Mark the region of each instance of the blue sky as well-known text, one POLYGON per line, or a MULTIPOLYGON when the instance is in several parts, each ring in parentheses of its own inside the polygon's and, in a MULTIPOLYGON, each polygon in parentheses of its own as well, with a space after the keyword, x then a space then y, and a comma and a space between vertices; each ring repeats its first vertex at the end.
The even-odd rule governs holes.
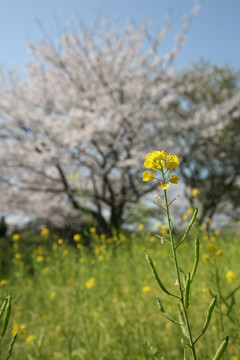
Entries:
MULTIPOLYGON (((36 20, 39 16, 47 32, 55 28, 56 23, 54 15, 58 10, 60 23, 63 28, 67 22, 71 22, 72 15, 77 15, 86 21, 90 21, 97 15, 112 20, 118 18, 119 23, 123 23, 127 18, 139 20, 143 17, 153 22, 155 29, 161 29, 165 22, 166 15, 170 14, 174 22, 173 31, 165 42, 166 49, 171 47, 173 43, 173 36, 181 27, 184 14, 188 14, 193 6, 195 0, 68 0, 0 0, 0 64, 9 67, 16 65, 23 66, 30 58, 26 43, 43 37, 43 33, 36 20)), ((190 29, 187 41, 177 61, 177 65, 184 66, 191 62, 195 62, 202 58, 218 64, 226 63, 234 67, 240 67, 240 24, 239 20, 240 10, 240 0, 199 0, 201 8, 194 20, 190 29)))

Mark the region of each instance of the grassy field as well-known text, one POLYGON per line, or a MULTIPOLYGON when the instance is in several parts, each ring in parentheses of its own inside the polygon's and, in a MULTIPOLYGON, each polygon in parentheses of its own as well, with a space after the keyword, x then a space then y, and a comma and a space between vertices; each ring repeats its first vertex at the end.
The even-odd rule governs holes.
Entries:
MULTIPOLYGON (((83 247, 80 236, 75 236, 72 246, 64 239, 56 238, 45 229, 40 236, 26 234, 16 235, 11 238, 1 239, 1 249, 2 269, 0 283, 0 301, 12 290, 12 312, 7 334, 1 344, 0 357, 2 359, 13 333, 19 331, 12 358, 18 360, 52 360, 56 359, 107 360, 149 360, 154 358, 146 342, 149 339, 164 355, 168 359, 183 359, 183 349, 181 329, 163 317, 156 304, 156 298, 160 297, 167 312, 172 316, 177 316, 177 304, 162 293, 155 281, 145 258, 146 253, 150 253, 162 280, 172 291, 176 291, 172 260, 168 253, 168 246, 143 229, 136 234, 122 235, 109 239, 104 236, 96 236, 95 229, 91 229, 92 244, 90 248, 83 247)), ((230 335, 230 342, 224 360, 240 360, 240 338, 239 325, 240 321, 239 296, 240 292, 230 293, 240 285, 239 279, 240 271, 239 264, 240 252, 238 235, 232 236, 215 232, 211 234, 200 233, 201 260, 193 289, 191 302, 195 305, 188 311, 197 337, 205 320, 207 310, 213 294, 218 294, 218 302, 209 329, 197 346, 198 359, 212 359, 216 349, 226 335, 230 335)), ((191 270, 194 248, 194 233, 179 252, 181 267, 187 272, 191 270)))

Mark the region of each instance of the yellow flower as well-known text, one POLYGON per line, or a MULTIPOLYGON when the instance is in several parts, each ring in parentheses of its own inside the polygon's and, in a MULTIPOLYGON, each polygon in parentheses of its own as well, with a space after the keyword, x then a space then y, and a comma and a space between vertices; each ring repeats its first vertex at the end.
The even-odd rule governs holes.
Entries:
POLYGON ((90 231, 92 234, 96 233, 96 228, 95 227, 91 227, 90 230, 90 231))
POLYGON ((191 216, 192 214, 193 216, 194 210, 193 208, 192 208, 188 208, 187 210, 187 214, 191 216))
POLYGON ((81 235, 79 234, 74 234, 73 239, 75 242, 79 242, 81 239, 81 235))
POLYGON ((16 259, 20 259, 21 258, 21 254, 17 253, 16 252, 15 257, 16 259))
POLYGON ((50 299, 54 299, 56 296, 56 292, 55 291, 51 291, 49 295, 50 299))
POLYGON ((22 324, 20 325, 17 323, 16 322, 13 326, 12 332, 12 336, 14 336, 18 333, 19 334, 25 334, 26 330, 25 329, 26 326, 22 324))
POLYGON ((40 255, 38 257, 37 255, 36 262, 40 262, 39 263, 44 261, 44 257, 40 255))
POLYGON ((161 188, 162 190, 166 190, 169 186, 169 184, 163 183, 161 181, 161 188))
POLYGON ((227 281, 231 283, 232 282, 236 279, 236 275, 233 271, 229 270, 226 274, 226 277, 227 281))
POLYGON ((37 337, 35 336, 37 335, 31 334, 28 336, 27 337, 25 340, 25 341, 29 346, 31 344, 32 340, 33 340, 37 337))
POLYGON ((50 233, 49 229, 47 228, 43 228, 41 231, 41 236, 46 237, 48 237, 50 233))
POLYGON ((142 292, 145 293, 150 291, 152 289, 148 286, 145 286, 142 288, 142 292))
POLYGON ((3 279, 1 280, 0 281, 0 286, 3 286, 7 284, 7 280, 3 279))
POLYGON ((153 151, 152 153, 148 153, 146 156, 146 159, 144 163, 144 167, 148 169, 158 170, 162 170, 165 166, 165 162, 163 159, 163 157, 166 153, 162 151, 153 151))
POLYGON ((150 181, 154 180, 155 176, 155 173, 152 173, 152 174, 148 172, 143 172, 143 181, 147 181, 152 180, 150 181))
POLYGON ((15 241, 19 241, 20 239, 20 235, 18 234, 13 234, 12 236, 12 240, 15 241))
POLYGON ((63 240, 62 239, 58 239, 57 243, 58 241, 58 244, 62 245, 60 244, 63 244, 63 240))
POLYGON ((171 177, 169 177, 169 181, 174 184, 177 184, 179 182, 179 178, 175 175, 171 175, 171 177))
POLYGON ((186 221, 188 220, 188 214, 183 214, 182 217, 183 220, 186 221))
POLYGON ((144 224, 140 224, 139 223, 138 228, 140 231, 144 229, 144 224))
POLYGON ((92 276, 85 284, 85 286, 88 290, 89 289, 95 286, 95 280, 92 276))
POLYGON ((193 188, 191 192, 191 195, 194 197, 200 194, 200 190, 196 188, 193 188))
POLYGON ((234 354, 231 358, 231 360, 239 360, 239 357, 235 355, 234 354))
POLYGON ((170 155, 167 155, 166 162, 167 160, 166 166, 168 170, 171 170, 179 166, 179 160, 177 156, 172 154, 168 154, 170 155))

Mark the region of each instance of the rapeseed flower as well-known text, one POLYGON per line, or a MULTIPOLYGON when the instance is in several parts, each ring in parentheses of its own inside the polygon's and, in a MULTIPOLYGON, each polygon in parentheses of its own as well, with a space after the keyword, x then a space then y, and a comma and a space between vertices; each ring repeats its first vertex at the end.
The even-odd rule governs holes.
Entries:
POLYGON ((95 280, 92 276, 85 284, 85 287, 88 289, 90 289, 95 286, 95 280))
POLYGON ((20 235, 15 233, 15 234, 12 235, 12 240, 15 241, 19 241, 20 239, 20 235))
POLYGON ((233 271, 229 270, 226 274, 226 277, 227 281, 231 283, 232 282, 236 279, 236 275, 233 271))
POLYGON ((158 181, 160 181, 160 186, 162 190, 166 190, 169 186, 169 183, 177 184, 179 180, 179 178, 175 175, 174 174, 168 175, 168 180, 166 180, 166 175, 168 172, 172 172, 173 169, 179 166, 179 160, 177 156, 173 154, 168 154, 163 150, 161 151, 154 151, 151 153, 146 154, 146 159, 144 162, 144 168, 153 170, 153 173, 146 171, 143 172, 143 181, 149 181, 149 180, 153 181, 155 178, 155 174, 157 170, 161 171, 162 179, 158 181))
POLYGON ((148 286, 145 286, 142 288, 142 292, 145 293, 150 291, 152 289, 148 286))

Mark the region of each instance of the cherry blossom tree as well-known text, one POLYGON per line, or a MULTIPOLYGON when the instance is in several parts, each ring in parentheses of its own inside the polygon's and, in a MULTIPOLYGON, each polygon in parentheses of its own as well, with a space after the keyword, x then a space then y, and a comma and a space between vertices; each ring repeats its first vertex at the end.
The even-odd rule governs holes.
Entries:
POLYGON ((181 106, 178 111, 179 117, 177 129, 175 135, 181 155, 181 160, 184 166, 180 167, 181 177, 188 189, 198 188, 200 192, 197 198, 191 196, 191 191, 186 192, 192 206, 200 205, 200 223, 207 218, 211 218, 216 214, 229 214, 237 220, 239 215, 239 210, 240 182, 240 98, 240 72, 225 65, 217 66, 201 61, 199 63, 188 67, 180 76, 179 81, 183 88, 177 86, 181 100, 181 106))
POLYGON ((0 172, 1 202, 1 212, 5 214, 20 213, 59 223, 76 217, 79 222, 90 216, 96 221, 101 231, 111 234, 113 228, 118 230, 122 224, 124 212, 127 206, 137 203, 141 198, 156 188, 156 182, 143 183, 141 165, 146 152, 164 148, 170 152, 176 145, 169 125, 175 120, 175 109, 178 105, 176 70, 173 65, 180 49, 184 42, 190 22, 196 11, 196 7, 177 37, 174 47, 166 54, 162 54, 160 47, 170 28, 170 24, 164 27, 161 32, 155 34, 147 24, 133 25, 129 23, 122 30, 106 22, 97 22, 88 27, 77 18, 74 26, 56 39, 48 38, 30 46, 34 60, 26 68, 27 76, 23 81, 17 71, 12 71, 9 77, 2 69, 1 76, 1 98, 0 102, 1 122, 1 146, 0 155, 2 166, 0 172))

